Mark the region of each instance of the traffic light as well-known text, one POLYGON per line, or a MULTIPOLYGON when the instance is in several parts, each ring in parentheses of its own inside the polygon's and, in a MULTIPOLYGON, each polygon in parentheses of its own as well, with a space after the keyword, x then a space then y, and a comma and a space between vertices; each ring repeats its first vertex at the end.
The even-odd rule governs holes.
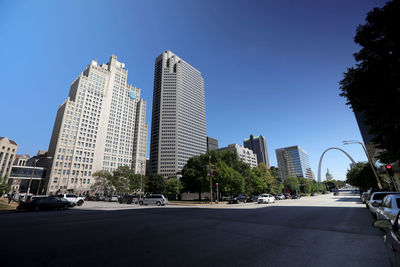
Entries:
POLYGON ((393 169, 391 165, 387 164, 388 165, 385 165, 386 170, 389 176, 393 177, 394 175, 393 169))

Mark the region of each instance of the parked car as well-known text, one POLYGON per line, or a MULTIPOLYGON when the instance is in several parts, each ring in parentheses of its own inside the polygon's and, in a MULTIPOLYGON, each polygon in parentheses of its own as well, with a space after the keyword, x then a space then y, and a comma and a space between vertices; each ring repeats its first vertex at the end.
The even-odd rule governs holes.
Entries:
POLYGON ((27 202, 22 202, 17 206, 17 210, 34 210, 39 211, 37 210, 53 209, 57 209, 61 210, 66 209, 71 206, 71 203, 65 199, 63 199, 56 197, 43 197, 41 198, 36 198, 31 201, 27 202))
POLYGON ((230 197, 228 202, 230 203, 228 204, 232 204, 236 203, 237 204, 241 202, 245 203, 247 202, 246 195, 242 194, 237 195, 239 196, 234 197, 230 197))
POLYGON ((339 195, 339 191, 337 190, 335 191, 334 192, 334 196, 335 196, 339 195))
POLYGON ((258 198, 260 196, 253 196, 248 198, 247 197, 247 202, 256 202, 257 204, 258 198))
POLYGON ((126 195, 124 196, 119 198, 118 201, 121 204, 133 204, 131 203, 138 204, 139 202, 139 197, 131 195, 126 195))
POLYGON ((85 201, 83 197, 79 197, 73 194, 60 194, 58 195, 57 196, 57 197, 62 198, 64 198, 68 200, 68 201, 73 203, 79 206, 81 206, 84 202, 85 201))
POLYGON ((285 199, 292 199, 292 197, 289 193, 285 193, 285 195, 284 193, 285 199))
POLYGON ((400 197, 399 193, 394 195, 388 195, 384 197, 381 204, 376 211, 376 215, 377 219, 383 219, 390 220, 392 224, 395 224, 395 220, 396 216, 400 211, 400 197))
POLYGON ((263 204, 268 203, 266 204, 273 203, 275 202, 275 197, 273 195, 269 194, 261 194, 258 198, 258 204, 263 204))
POLYGON ((163 206, 167 204, 168 204, 168 199, 163 196, 164 195, 158 194, 154 194, 147 196, 139 201, 140 206, 141 205, 145 205, 154 204, 158 206, 162 205, 163 206))
POLYGON ((317 193, 314 192, 310 195, 313 196, 317 196, 317 193))
POLYGON ((394 224, 392 224, 390 220, 384 219, 380 219, 373 222, 373 227, 379 228, 385 231, 385 235, 383 239, 386 249, 391 265, 392 266, 400 266, 400 213, 398 213, 394 220, 394 224))
POLYGON ((275 197, 276 200, 284 200, 285 198, 286 197, 282 194, 277 194, 275 197))
POLYGON ((382 202, 383 198, 391 194, 400 194, 399 192, 373 192, 369 200, 368 202, 367 200, 367 205, 373 218, 376 219, 376 215, 378 207, 379 207, 382 202))
POLYGON ((119 197, 116 195, 113 195, 105 197, 105 201, 110 202, 118 202, 119 197))
POLYGON ((97 197, 96 195, 95 201, 105 201, 105 197, 103 196, 98 195, 97 197))
POLYGON ((301 195, 299 194, 293 194, 291 198, 294 199, 300 199, 301 197, 301 195))

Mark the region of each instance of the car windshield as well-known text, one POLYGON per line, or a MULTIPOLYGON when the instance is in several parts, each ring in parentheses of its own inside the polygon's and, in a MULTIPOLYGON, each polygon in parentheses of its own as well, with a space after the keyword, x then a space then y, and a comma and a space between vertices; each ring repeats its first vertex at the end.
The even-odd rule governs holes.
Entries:
POLYGON ((378 194, 374 194, 373 199, 374 200, 381 200, 390 193, 380 193, 378 194))

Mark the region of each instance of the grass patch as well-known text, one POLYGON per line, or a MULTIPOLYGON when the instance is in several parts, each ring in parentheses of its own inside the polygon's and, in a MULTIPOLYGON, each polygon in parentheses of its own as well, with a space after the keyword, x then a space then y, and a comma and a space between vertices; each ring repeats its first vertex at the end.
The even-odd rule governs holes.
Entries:
POLYGON ((6 204, 4 204, 0 202, 0 210, 15 210, 15 208, 6 204))

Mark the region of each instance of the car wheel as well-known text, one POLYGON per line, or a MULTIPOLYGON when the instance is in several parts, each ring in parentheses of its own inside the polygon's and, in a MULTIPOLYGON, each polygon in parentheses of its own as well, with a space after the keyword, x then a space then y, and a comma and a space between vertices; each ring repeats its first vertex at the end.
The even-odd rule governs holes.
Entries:
POLYGON ((143 205, 144 204, 142 200, 141 202, 140 200, 139 205, 143 205))
POLYGON ((39 211, 40 210, 39 206, 35 206, 34 209, 35 211, 39 211))
POLYGON ((157 201, 156 204, 158 206, 162 205, 161 204, 161 202, 157 201))
POLYGON ((81 201, 80 199, 77 203, 78 206, 81 206, 83 203, 82 199, 81 201))
POLYGON ((244 199, 244 203, 247 203, 246 199, 245 201, 244 199))

